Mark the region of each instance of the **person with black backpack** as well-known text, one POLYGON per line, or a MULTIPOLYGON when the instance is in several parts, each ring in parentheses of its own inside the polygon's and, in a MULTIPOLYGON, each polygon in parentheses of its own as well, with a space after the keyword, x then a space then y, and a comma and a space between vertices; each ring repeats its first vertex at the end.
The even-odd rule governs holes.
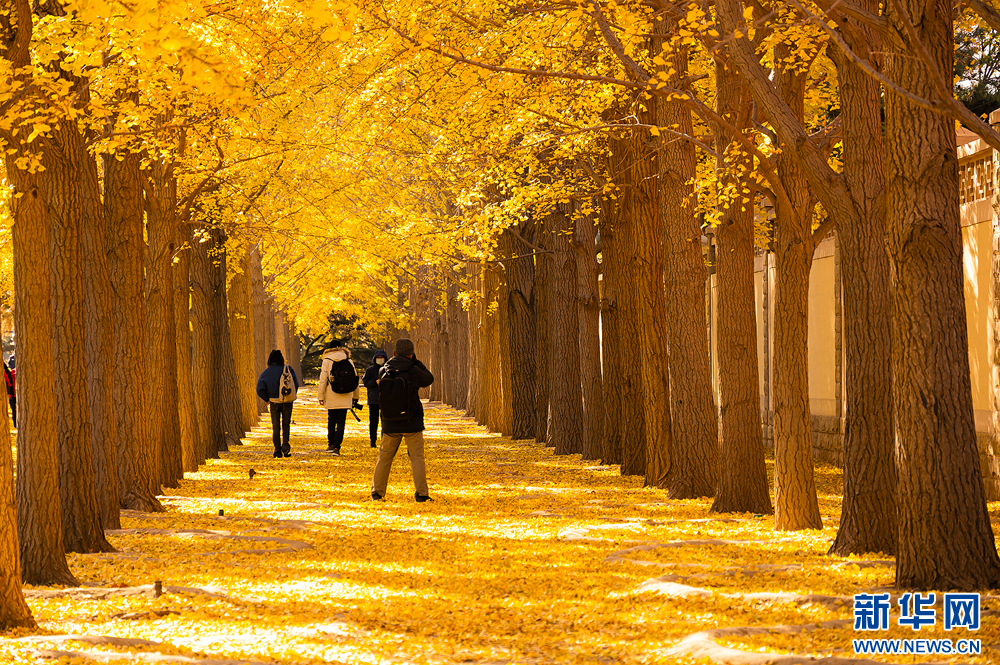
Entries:
POLYGON ((268 402, 272 425, 273 458, 290 457, 290 426, 293 404, 300 386, 298 378, 291 366, 285 364, 281 350, 272 350, 268 358, 268 366, 261 374, 256 385, 256 393, 263 400, 268 402))
POLYGON ((317 395, 319 404, 326 407, 328 411, 328 444, 327 451, 339 457, 344 435, 348 410, 359 406, 360 391, 359 386, 359 378, 349 352, 341 340, 334 340, 328 344, 324 351, 317 395))
POLYGON ((378 381, 379 393, 379 405, 383 434, 378 459, 374 472, 371 496, 373 500, 383 500, 386 494, 390 469, 401 442, 405 439, 415 490, 415 501, 420 502, 430 501, 426 476, 423 433, 424 428, 422 404, 419 397, 418 389, 432 385, 434 377, 424 364, 415 357, 412 340, 403 338, 396 341, 393 357, 381 368, 378 381))

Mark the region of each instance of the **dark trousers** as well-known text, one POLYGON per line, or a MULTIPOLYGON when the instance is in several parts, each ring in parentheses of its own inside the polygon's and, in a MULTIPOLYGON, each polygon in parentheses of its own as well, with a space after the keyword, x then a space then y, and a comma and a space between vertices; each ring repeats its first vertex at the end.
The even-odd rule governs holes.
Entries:
POLYGON ((379 408, 378 404, 369 404, 370 441, 373 446, 377 445, 378 437, 377 437, 379 422, 379 408))
POLYGON ((328 449, 339 451, 343 440, 345 430, 347 409, 328 409, 328 449))
POLYGON ((269 408, 272 425, 272 438, 275 452, 281 451, 286 452, 290 451, 289 439, 290 437, 290 426, 293 402, 279 403, 269 402, 269 408))

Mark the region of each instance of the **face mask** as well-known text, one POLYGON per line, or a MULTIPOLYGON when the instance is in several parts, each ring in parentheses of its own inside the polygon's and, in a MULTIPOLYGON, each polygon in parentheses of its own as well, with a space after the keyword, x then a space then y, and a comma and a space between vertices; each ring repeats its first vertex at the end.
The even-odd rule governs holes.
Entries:
POLYGON ((383 365, 385 362, 385 358, 381 357, 379 357, 375 359, 375 363, 378 365, 383 365))
POLYGON ((335 351, 331 356, 334 361, 341 361, 347 359, 347 354, 342 351, 335 351))

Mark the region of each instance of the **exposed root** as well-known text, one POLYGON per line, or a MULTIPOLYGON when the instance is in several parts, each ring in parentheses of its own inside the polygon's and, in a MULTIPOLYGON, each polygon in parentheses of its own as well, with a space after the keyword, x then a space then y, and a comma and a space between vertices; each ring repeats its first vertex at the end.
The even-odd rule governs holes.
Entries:
POLYGON ((699 632, 688 636, 671 648, 656 653, 669 660, 680 657, 691 657, 697 659, 707 658, 716 663, 724 663, 734 665, 795 665, 808 663, 812 665, 874 665, 878 661, 832 656, 808 656, 786 655, 771 653, 751 653, 719 645, 715 640, 728 637, 748 637, 756 635, 775 633, 794 634, 820 629, 839 628, 852 625, 852 620, 833 620, 824 622, 797 626, 786 625, 765 627, 738 627, 717 629, 699 632))
POLYGON ((124 509, 148 513, 165 512, 165 508, 155 496, 147 493, 141 493, 135 490, 131 490, 119 496, 120 504, 124 509))

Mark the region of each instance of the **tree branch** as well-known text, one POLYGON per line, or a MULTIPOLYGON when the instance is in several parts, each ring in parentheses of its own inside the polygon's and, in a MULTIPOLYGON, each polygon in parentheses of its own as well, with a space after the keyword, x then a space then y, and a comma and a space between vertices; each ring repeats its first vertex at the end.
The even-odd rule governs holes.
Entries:
POLYGON ((1000 32, 1000 12, 983 0, 966 0, 966 3, 994 30, 1000 32))

